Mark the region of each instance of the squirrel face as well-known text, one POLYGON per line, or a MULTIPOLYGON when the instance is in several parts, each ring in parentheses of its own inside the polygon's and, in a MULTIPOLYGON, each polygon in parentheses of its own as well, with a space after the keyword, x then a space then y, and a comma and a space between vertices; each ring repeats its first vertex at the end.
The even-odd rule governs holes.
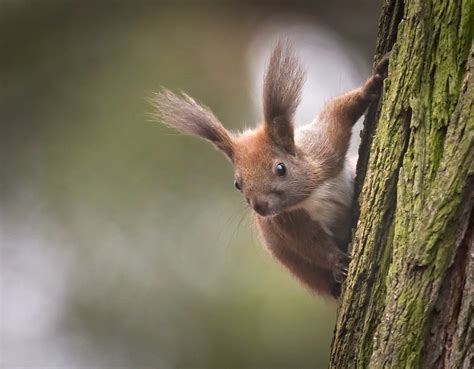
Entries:
POLYGON ((316 178, 312 176, 311 163, 305 160, 304 154, 296 150, 289 152, 283 147, 276 145, 266 130, 265 125, 255 130, 246 132, 233 139, 233 155, 232 159, 235 170, 235 176, 234 185, 242 194, 250 207, 261 216, 269 216, 276 215, 293 207, 308 197, 317 184, 316 178))

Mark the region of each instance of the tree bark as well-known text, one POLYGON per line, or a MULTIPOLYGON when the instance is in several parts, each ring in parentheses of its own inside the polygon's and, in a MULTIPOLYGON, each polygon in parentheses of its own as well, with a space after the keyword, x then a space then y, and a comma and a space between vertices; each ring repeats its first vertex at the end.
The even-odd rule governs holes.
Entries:
POLYGON ((356 182, 356 194, 358 199, 351 262, 338 315, 330 362, 330 368, 474 368, 474 247, 473 224, 474 149, 473 142, 474 131, 472 69, 474 65, 472 39, 473 38, 473 0, 386 0, 380 21, 376 60, 391 49, 389 73, 382 99, 369 109, 362 135, 356 182))

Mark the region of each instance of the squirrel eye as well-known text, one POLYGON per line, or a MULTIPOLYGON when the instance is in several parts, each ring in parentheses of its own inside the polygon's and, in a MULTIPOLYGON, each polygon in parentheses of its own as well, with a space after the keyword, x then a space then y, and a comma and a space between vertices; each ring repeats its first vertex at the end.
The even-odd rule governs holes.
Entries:
POLYGON ((236 189, 240 191, 241 189, 239 182, 236 180, 234 180, 234 185, 236 189))
POLYGON ((279 176, 284 176, 286 173, 286 168, 284 164, 282 163, 280 163, 276 165, 276 174, 279 176))

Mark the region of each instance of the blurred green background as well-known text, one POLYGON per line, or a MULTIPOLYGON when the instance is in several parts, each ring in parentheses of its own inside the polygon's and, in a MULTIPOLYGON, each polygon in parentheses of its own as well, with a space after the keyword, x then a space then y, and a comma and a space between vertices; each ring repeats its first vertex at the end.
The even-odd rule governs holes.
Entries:
POLYGON ((374 0, 295 1, 262 3, 229 1, 160 2, 130 1, 4 1, 0 4, 2 197, 1 212, 1 368, 323 368, 327 365, 336 307, 306 291, 262 249, 243 201, 233 187, 232 167, 209 144, 176 134, 150 119, 149 97, 162 86, 184 90, 210 106, 227 127, 238 129, 259 121, 259 88, 265 58, 276 36, 291 36, 301 48, 309 74, 309 87, 300 114, 306 119, 329 97, 360 82, 370 70, 380 3, 374 0))

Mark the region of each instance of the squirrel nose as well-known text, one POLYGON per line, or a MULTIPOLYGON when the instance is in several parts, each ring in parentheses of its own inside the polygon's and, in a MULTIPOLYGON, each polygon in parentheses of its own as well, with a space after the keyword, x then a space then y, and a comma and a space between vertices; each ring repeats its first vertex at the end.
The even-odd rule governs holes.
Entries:
POLYGON ((252 202, 253 209, 259 214, 263 216, 265 216, 268 212, 269 208, 269 204, 267 201, 261 200, 256 200, 252 202))

